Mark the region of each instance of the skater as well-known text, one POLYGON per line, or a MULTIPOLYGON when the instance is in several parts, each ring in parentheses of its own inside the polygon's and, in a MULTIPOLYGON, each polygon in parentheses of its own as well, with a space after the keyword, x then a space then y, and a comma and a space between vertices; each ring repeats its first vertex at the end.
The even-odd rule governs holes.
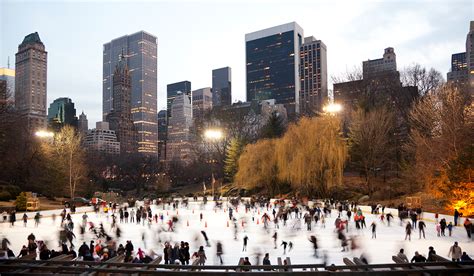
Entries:
POLYGON ((472 226, 472 222, 467 218, 466 217, 464 224, 465 229, 467 233, 468 238, 471 239, 472 226))
POLYGON ((283 251, 284 249, 283 254, 284 255, 286 255, 286 250, 288 243, 286 241, 282 241, 281 245, 279 246, 283 246, 283 251))
POLYGON ((26 213, 24 213, 23 218, 24 227, 28 226, 27 225, 27 221, 28 217, 26 214, 26 213))
POLYGON ((435 227, 436 227, 437 235, 439 237, 440 237, 441 229, 440 223, 437 223, 435 227))
POLYGON ((440 221, 441 232, 441 236, 445 236, 445 231, 447 224, 445 218, 442 218, 440 221))
POLYGON ((209 240, 205 231, 201 231, 202 234, 206 243, 206 247, 210 247, 210 245, 209 240))
POLYGON ((277 249, 277 233, 276 231, 272 237, 274 241, 274 249, 277 249))
POLYGON ((457 226, 458 224, 458 219, 460 215, 458 210, 456 209, 455 208, 454 215, 454 226, 457 226))
POLYGON ((421 234, 423 234, 423 238, 426 239, 425 234, 425 230, 426 224, 423 222, 425 221, 419 220, 418 224, 419 234, 419 239, 421 239, 421 234))
POLYGON ((397 258, 398 257, 404 261, 408 263, 409 261, 407 257, 404 253, 404 249, 400 249, 399 253, 397 254, 397 258))
POLYGON ((243 250, 241 251, 246 251, 247 247, 248 240, 248 236, 245 236, 243 239, 243 250))
POLYGON ((376 225, 375 221, 374 222, 373 221, 371 225, 372 233, 372 239, 376 239, 376 225))
POLYGON ((203 218, 203 214, 201 212, 200 214, 200 222, 202 222, 203 218))
POLYGON ((204 247, 202 246, 200 246, 198 253, 197 251, 197 256, 199 260, 198 262, 198 266, 199 265, 203 266, 204 265, 206 260, 207 260, 207 258, 205 254, 204 247))
POLYGON ((405 229, 406 233, 405 240, 408 238, 410 242, 411 240, 411 238, 412 226, 410 222, 408 222, 405 229))
POLYGON ((216 252, 217 258, 220 262, 221 265, 223 265, 223 261, 222 257, 223 253, 223 247, 221 242, 219 240, 216 245, 216 252))
POLYGON ((315 257, 318 257, 318 249, 317 238, 313 235, 311 236, 310 237, 309 241, 313 244, 314 254, 315 257))
POLYGON ((448 232, 450 237, 452 236, 452 232, 453 226, 452 222, 448 222, 450 223, 447 225, 448 232))
POLYGON ((451 246, 449 250, 448 257, 451 256, 453 262, 459 262, 462 254, 462 249, 458 246, 458 242, 456 241, 453 246, 451 246))
POLYGON ((388 226, 390 226, 391 219, 392 221, 393 219, 393 215, 390 213, 389 212, 386 216, 386 218, 388 226))
POLYGON ((10 214, 10 219, 11 227, 13 227, 16 220, 16 215, 15 210, 12 210, 10 214))

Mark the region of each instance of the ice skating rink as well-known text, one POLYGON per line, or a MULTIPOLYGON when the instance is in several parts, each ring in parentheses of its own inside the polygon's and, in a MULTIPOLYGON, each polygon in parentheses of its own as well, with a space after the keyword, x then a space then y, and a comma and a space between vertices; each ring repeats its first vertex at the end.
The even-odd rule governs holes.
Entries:
MULTIPOLYGON (((152 250, 158 254, 163 254, 163 245, 165 241, 177 242, 186 241, 190 243, 190 254, 198 250, 199 246, 206 244, 200 231, 205 231, 210 241, 210 247, 205 247, 207 258, 206 264, 216 264, 216 242, 221 241, 223 245, 223 260, 226 265, 237 265, 239 258, 248 256, 252 264, 256 264, 256 256, 260 255, 260 265, 264 254, 269 253, 272 264, 276 264, 277 257, 290 257, 292 264, 305 264, 322 263, 325 255, 327 264, 343 264, 343 257, 358 257, 363 253, 370 263, 393 263, 391 256, 397 254, 400 248, 404 248, 407 256, 410 260, 416 251, 427 257, 429 246, 433 246, 438 255, 448 258, 449 248, 456 240, 460 246, 473 259, 474 255, 474 242, 468 239, 464 226, 453 227, 453 233, 450 238, 446 229, 446 237, 437 237, 434 214, 424 213, 423 217, 426 224, 426 239, 419 239, 418 229, 413 229, 411 241, 405 241, 405 221, 401 227, 396 209, 385 209, 385 213, 391 212, 395 218, 390 227, 380 221, 379 216, 371 215, 369 206, 361 206, 365 216, 367 228, 356 230, 353 218, 349 224, 349 232, 345 234, 349 238, 356 238, 359 248, 343 253, 335 229, 334 223, 338 211, 332 210, 331 217, 326 218, 325 227, 320 222, 312 227, 312 231, 307 231, 303 219, 289 219, 285 227, 282 221, 278 230, 272 222, 266 230, 261 219, 264 212, 273 218, 272 209, 260 208, 247 212, 242 204, 233 214, 237 221, 237 240, 234 239, 234 223, 229 218, 227 204, 224 200, 223 209, 216 209, 213 201, 209 201, 205 206, 200 202, 190 201, 187 208, 181 207, 175 210, 170 205, 151 205, 152 213, 165 216, 162 222, 159 218, 157 223, 153 220, 152 224, 120 223, 117 214, 117 224, 121 231, 121 236, 116 243, 125 245, 127 240, 131 240, 136 252, 140 247, 146 252, 152 250), (308 239, 312 234, 318 238, 319 258, 314 257, 312 245, 308 239), (167 221, 175 215, 178 219, 174 232, 168 232, 167 221), (370 225, 375 220, 377 224, 377 239, 371 239, 370 225), (294 243, 292 250, 283 255, 282 241, 294 243), (248 244, 247 251, 242 251, 244 236, 248 236, 248 244), (278 234, 277 249, 274 249, 273 235, 276 230, 278 234), (204 216, 200 222, 200 213, 204 216)), ((27 246, 27 236, 33 232, 37 240, 44 240, 50 249, 60 250, 58 242, 61 210, 39 212, 42 216, 39 226, 35 227, 33 218, 35 213, 27 213, 29 217, 27 227, 23 227, 22 212, 17 212, 17 220, 13 228, 8 222, 0 223, 0 238, 6 237, 11 243, 10 247, 17 256, 23 244, 27 246), (57 214, 56 222, 52 218, 53 213, 57 214)), ((96 214, 92 211, 92 207, 80 207, 72 217, 74 222, 74 232, 77 238, 74 242, 76 251, 84 240, 88 245, 91 239, 98 240, 94 235, 86 230, 86 234, 81 237, 79 228, 83 213, 87 212, 89 220, 97 226, 102 222, 107 233, 115 238, 115 231, 111 229, 111 213, 105 215, 102 211, 96 214)), ((453 221, 452 216, 439 215, 439 219, 446 218, 447 222, 453 221)), ((460 218, 462 226, 464 218, 460 218)))

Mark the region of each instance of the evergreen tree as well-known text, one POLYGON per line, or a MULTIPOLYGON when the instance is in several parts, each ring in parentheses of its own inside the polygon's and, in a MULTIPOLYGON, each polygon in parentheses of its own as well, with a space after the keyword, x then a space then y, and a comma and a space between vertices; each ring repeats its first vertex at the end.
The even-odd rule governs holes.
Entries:
POLYGON ((268 139, 277 138, 281 137, 285 131, 285 128, 283 120, 280 115, 276 112, 272 112, 271 116, 268 119, 266 123, 262 128, 260 137, 264 139, 268 139))
POLYGON ((245 145, 245 144, 242 139, 237 138, 233 138, 235 139, 232 139, 227 147, 226 154, 224 162, 224 168, 225 180, 229 182, 232 182, 236 173, 238 169, 238 161, 243 149, 245 145))

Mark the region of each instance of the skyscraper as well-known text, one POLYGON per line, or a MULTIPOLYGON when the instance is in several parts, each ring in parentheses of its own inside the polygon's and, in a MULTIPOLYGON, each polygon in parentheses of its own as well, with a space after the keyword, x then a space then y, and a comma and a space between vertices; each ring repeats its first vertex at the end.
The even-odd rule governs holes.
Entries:
POLYGON ((300 89, 301 87, 300 96, 300 113, 307 115, 322 111, 322 106, 328 98, 327 81, 327 56, 326 45, 321 40, 317 40, 312 36, 305 38, 303 44, 300 48, 300 89))
POLYGON ((120 143, 120 147, 121 153, 129 154, 136 152, 136 136, 135 127, 132 120, 131 105, 131 75, 125 60, 123 58, 116 66, 116 68, 113 74, 113 83, 112 87, 113 93, 113 104, 112 109, 108 114, 106 120, 109 124, 111 130, 114 130, 120 143))
POLYGON ((168 122, 168 131, 166 147, 166 162, 177 162, 183 165, 187 165, 191 163, 193 159, 193 148, 191 130, 193 119, 191 97, 184 93, 178 92, 171 106, 171 116, 168 122))
POLYGON ((461 52, 463 53, 457 53, 452 55, 450 72, 447 73, 447 81, 450 82, 456 82, 460 83, 467 84, 468 76, 468 72, 466 56, 466 52, 461 52))
POLYGON ((246 47, 246 73, 247 101, 258 100, 275 99, 277 104, 284 104, 289 114, 294 114, 299 112, 299 98, 300 88, 299 65, 300 61, 299 50, 303 42, 303 29, 295 22, 285 24, 251 33, 245 35, 246 47))
POLYGON ((183 81, 179 82, 170 84, 167 85, 167 114, 168 118, 172 116, 171 110, 171 106, 174 99, 175 99, 179 92, 183 93, 189 96, 191 95, 191 82, 189 81, 183 81))
POLYGON ((470 21, 470 27, 468 35, 467 33, 466 44, 466 60, 467 64, 468 72, 469 90, 471 94, 471 97, 474 97, 474 21, 470 21))
POLYGON ((111 111, 113 107, 113 73, 120 58, 123 55, 128 68, 130 72, 131 86, 131 103, 132 119, 134 123, 137 135, 138 152, 151 155, 157 156, 157 144, 158 140, 157 127, 157 37, 150 34, 144 31, 141 31, 130 35, 126 35, 115 39, 103 45, 103 119, 105 120, 107 116, 111 111))
POLYGON ((29 131, 33 132, 46 126, 47 73, 47 53, 44 44, 40 39, 39 34, 36 32, 27 35, 19 46, 16 55, 16 65, 15 69, 16 73, 15 82, 15 107, 22 117, 25 118, 25 123, 29 131))
POLYGON ((158 152, 159 160, 161 161, 165 161, 166 157, 166 145, 167 125, 167 111, 165 110, 160 110, 157 115, 158 119, 158 152))
POLYGON ((85 135, 87 133, 88 129, 88 120, 86 114, 85 115, 83 110, 82 112, 79 116, 78 123, 78 129, 81 134, 85 135))
POLYGON ((70 98, 58 98, 51 103, 48 112, 48 122, 50 126, 57 131, 66 125, 69 125, 74 127, 78 127, 78 119, 76 115, 76 110, 74 104, 70 98))
POLYGON ((192 99, 193 119, 199 118, 201 119, 207 110, 209 110, 212 108, 213 104, 212 99, 213 101, 211 89, 210 87, 205 87, 207 88, 203 88, 192 91, 192 99))
POLYGON ((6 91, 7 101, 9 101, 12 103, 14 102, 15 86, 15 70, 7 68, 0 68, 0 80, 5 80, 6 82, 6 91))
POLYGON ((226 106, 230 106, 232 102, 231 75, 231 69, 232 68, 228 67, 221 68, 212 70, 212 107, 226 106))

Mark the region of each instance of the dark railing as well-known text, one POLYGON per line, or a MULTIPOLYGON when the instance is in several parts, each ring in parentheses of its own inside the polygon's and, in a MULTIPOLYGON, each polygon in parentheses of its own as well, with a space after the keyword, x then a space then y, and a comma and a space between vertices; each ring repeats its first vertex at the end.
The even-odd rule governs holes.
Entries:
POLYGON ((185 274, 197 273, 201 275, 217 275, 225 272, 226 276, 230 274, 247 275, 258 273, 262 274, 283 275, 293 273, 301 275, 324 275, 341 274, 362 275, 388 274, 393 275, 421 275, 425 273, 435 273, 445 275, 474 275, 474 261, 461 263, 453 262, 399 263, 360 265, 339 265, 309 264, 275 265, 266 266, 262 265, 232 265, 228 266, 212 265, 200 266, 184 265, 172 265, 137 263, 110 262, 67 261, 61 260, 46 261, 32 260, 12 259, 10 260, 0 260, 0 273, 3 275, 36 273, 37 274, 49 273, 72 274, 94 274, 105 275, 109 273, 138 274, 186 275, 185 274))

